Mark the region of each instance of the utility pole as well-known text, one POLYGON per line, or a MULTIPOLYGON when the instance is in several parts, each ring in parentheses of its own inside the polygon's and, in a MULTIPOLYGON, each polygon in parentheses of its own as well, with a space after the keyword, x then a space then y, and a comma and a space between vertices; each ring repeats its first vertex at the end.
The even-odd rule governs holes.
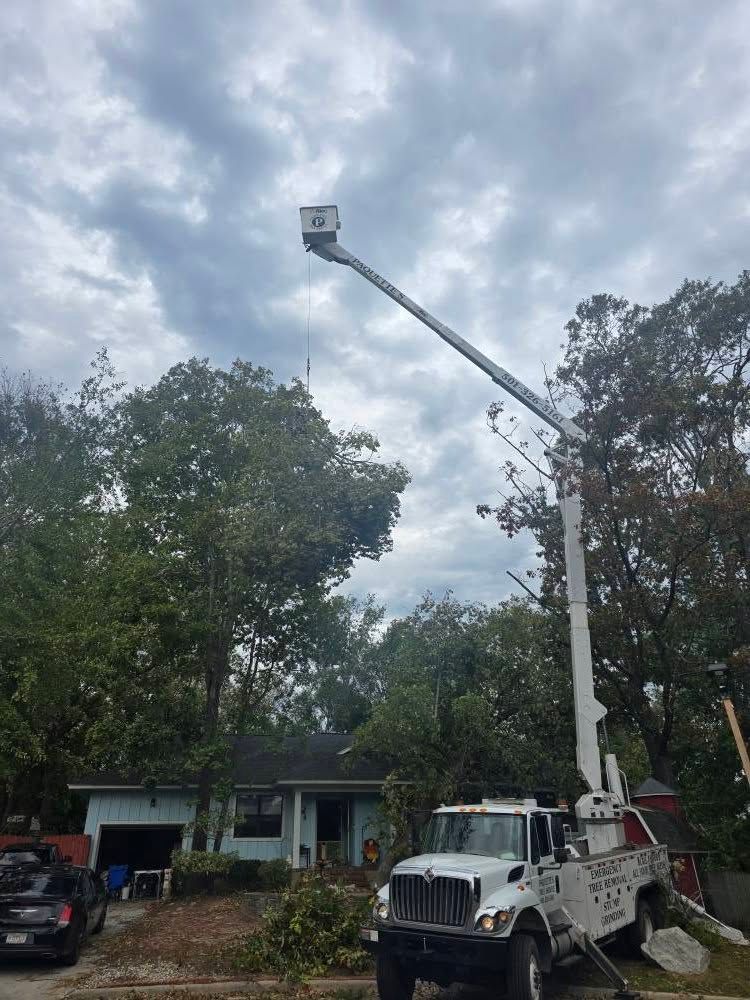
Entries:
POLYGON ((727 676, 729 668, 725 662, 718 662, 709 665, 706 669, 708 673, 717 677, 723 705, 735 742, 746 779, 750 786, 750 758, 736 714, 733 702, 730 696, 729 685, 727 676))

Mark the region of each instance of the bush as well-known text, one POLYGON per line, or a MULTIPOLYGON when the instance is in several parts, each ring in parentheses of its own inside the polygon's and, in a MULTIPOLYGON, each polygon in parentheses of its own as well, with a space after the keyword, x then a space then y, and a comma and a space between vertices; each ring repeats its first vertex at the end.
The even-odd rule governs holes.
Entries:
POLYGON ((281 890, 289 887, 291 880, 291 868, 287 861, 283 859, 273 859, 275 860, 264 861, 259 863, 258 875, 261 888, 272 890, 281 890))
POLYGON ((233 889, 249 891, 259 889, 261 886, 260 870, 262 866, 263 862, 253 859, 241 859, 237 858, 233 862, 228 874, 228 880, 230 885, 233 889))
POLYGON ((172 866, 175 873, 209 875, 228 875, 234 863, 239 860, 235 854, 224 854, 205 851, 177 851, 173 852, 172 859, 172 866))
POLYGON ((322 876, 311 874, 303 877, 298 886, 283 893, 276 908, 268 912, 261 930, 243 939, 234 954, 232 964, 240 970, 254 972, 269 971, 290 979, 300 979, 306 976, 322 976, 334 967, 360 973, 368 965, 368 955, 360 946, 359 930, 362 923, 369 916, 370 902, 352 899, 341 887, 328 885, 322 876))

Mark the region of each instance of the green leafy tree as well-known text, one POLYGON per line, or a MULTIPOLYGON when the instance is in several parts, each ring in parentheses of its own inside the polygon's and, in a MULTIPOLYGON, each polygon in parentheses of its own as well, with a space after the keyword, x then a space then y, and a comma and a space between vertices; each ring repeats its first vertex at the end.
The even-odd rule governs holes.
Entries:
POLYGON ((26 376, 12 377, 5 373, 0 382, 0 585, 3 595, 0 614, 0 769, 3 785, 0 809, 3 824, 9 814, 39 815, 44 826, 65 823, 65 782, 69 768, 86 759, 86 727, 101 704, 97 678, 103 622, 90 598, 101 563, 105 500, 111 480, 110 456, 112 401, 119 388, 105 353, 94 361, 92 374, 73 395, 26 376))
POLYGON ((422 807, 458 798, 469 799, 521 789, 528 790, 549 786, 566 795, 576 788, 571 686, 564 630, 555 616, 516 600, 492 608, 459 603, 449 596, 437 602, 429 596, 409 617, 391 623, 377 650, 386 689, 368 721, 357 731, 357 752, 385 755, 393 761, 393 777, 416 782, 422 807))
MULTIPOLYGON (((568 339, 563 360, 548 386, 558 403, 571 406, 589 438, 582 450, 585 539, 589 579, 594 660, 601 699, 626 726, 634 727, 645 742, 654 776, 668 783, 674 780, 673 738, 679 722, 686 679, 707 657, 727 656, 748 644, 748 556, 750 537, 748 446, 750 427, 750 274, 744 273, 733 287, 709 282, 686 282, 667 302, 646 309, 603 294, 581 303, 567 327, 568 339)), ((535 536, 543 562, 539 572, 544 600, 563 608, 564 560, 561 525, 556 504, 543 484, 532 482, 511 462, 505 466, 509 492, 498 509, 480 508, 482 515, 493 514, 509 536, 527 529, 535 536)), ((508 437, 497 406, 490 413, 492 428, 508 437)))
MULTIPOLYGON (((179 613, 179 631, 193 655, 193 673, 202 686, 201 739, 190 756, 199 773, 198 814, 209 814, 213 783, 226 767, 228 750, 222 723, 222 701, 233 681, 236 663, 289 669, 288 651, 294 644, 308 604, 319 602, 326 589, 344 578, 356 558, 376 558, 390 546, 390 532, 398 513, 398 496, 408 481, 402 466, 376 463, 377 441, 367 432, 334 433, 300 384, 276 385, 267 371, 237 360, 227 372, 193 358, 171 369, 155 386, 130 393, 121 404, 117 460, 126 521, 133 547, 152 562, 152 569, 179 613)), ((192 842, 195 849, 206 849, 207 831, 197 829, 192 842)))

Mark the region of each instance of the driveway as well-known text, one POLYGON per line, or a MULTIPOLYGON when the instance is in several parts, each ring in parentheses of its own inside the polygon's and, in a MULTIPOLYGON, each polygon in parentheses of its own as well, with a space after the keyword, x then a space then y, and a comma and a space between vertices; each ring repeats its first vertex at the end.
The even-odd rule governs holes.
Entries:
POLYGON ((19 961, 0 960, 0 1000, 59 1000, 71 986, 71 982, 96 967, 99 942, 115 936, 144 913, 145 907, 139 903, 110 903, 104 929, 100 935, 89 939, 84 946, 79 963, 73 969, 42 959, 19 961))

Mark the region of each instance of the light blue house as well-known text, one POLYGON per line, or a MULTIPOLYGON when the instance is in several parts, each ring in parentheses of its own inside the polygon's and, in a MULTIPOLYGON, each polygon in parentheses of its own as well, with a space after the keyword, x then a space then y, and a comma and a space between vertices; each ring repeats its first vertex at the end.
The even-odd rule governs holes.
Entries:
MULTIPOLYGON (((322 862, 353 866, 366 864, 365 848, 379 847, 383 837, 383 820, 378 808, 388 767, 382 762, 351 758, 352 736, 337 734, 319 734, 310 736, 274 738, 259 736, 239 738, 235 748, 234 791, 229 804, 230 827, 224 834, 220 851, 248 859, 287 859, 296 869, 322 862)), ((90 866, 100 871, 112 864, 127 864, 134 869, 159 869, 167 867, 174 846, 189 847, 189 837, 184 835, 184 826, 195 818, 196 781, 149 782, 146 775, 103 774, 72 783, 70 788, 88 797, 85 831, 91 838, 90 866)))

